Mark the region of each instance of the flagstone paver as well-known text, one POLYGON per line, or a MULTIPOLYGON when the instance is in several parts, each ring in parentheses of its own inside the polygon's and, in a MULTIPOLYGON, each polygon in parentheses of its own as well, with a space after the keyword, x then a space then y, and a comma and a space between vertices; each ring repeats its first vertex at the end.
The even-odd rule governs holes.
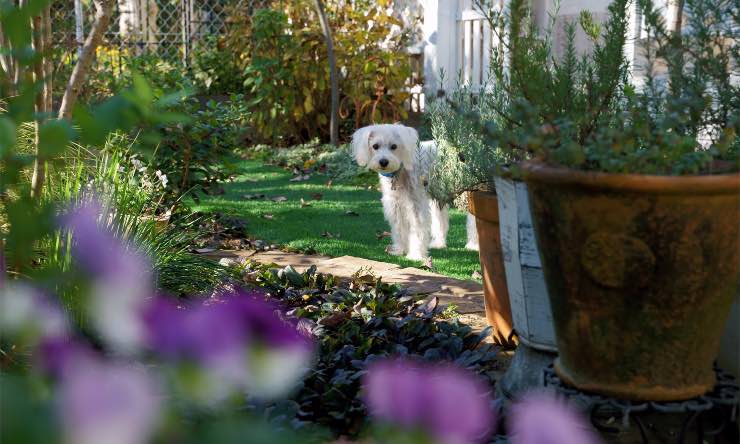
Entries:
POLYGON ((207 255, 222 258, 247 258, 263 263, 273 263, 282 267, 290 265, 302 272, 313 264, 319 272, 331 274, 341 278, 348 278, 361 269, 371 270, 375 276, 381 277, 384 282, 401 284, 415 294, 426 295, 439 298, 440 305, 454 304, 463 321, 477 331, 484 329, 487 325, 485 314, 482 285, 478 282, 459 280, 421 269, 410 267, 403 268, 398 265, 350 256, 332 258, 318 255, 309 255, 273 250, 264 251, 242 250, 234 251, 220 250, 207 255))

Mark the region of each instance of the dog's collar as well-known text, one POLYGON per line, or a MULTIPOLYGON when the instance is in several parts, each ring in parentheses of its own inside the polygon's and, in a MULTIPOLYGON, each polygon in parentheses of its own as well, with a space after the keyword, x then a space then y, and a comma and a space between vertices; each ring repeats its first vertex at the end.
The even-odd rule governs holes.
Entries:
POLYGON ((384 172, 378 172, 380 175, 389 178, 394 178, 397 174, 398 172, 402 170, 403 167, 403 163, 400 164, 399 169, 393 172, 386 173, 384 172))

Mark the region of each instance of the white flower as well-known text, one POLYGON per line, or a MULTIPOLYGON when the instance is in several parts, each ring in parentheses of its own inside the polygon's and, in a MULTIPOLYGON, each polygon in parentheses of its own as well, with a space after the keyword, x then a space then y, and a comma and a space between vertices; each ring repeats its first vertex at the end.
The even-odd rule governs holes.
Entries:
POLYGON ((168 179, 166 175, 161 172, 161 170, 157 170, 156 172, 156 176, 157 176, 161 183, 163 188, 166 188, 168 183, 168 179))
POLYGON ((136 158, 132 158, 131 161, 133 165, 137 171, 142 172, 146 170, 146 167, 143 162, 136 158))

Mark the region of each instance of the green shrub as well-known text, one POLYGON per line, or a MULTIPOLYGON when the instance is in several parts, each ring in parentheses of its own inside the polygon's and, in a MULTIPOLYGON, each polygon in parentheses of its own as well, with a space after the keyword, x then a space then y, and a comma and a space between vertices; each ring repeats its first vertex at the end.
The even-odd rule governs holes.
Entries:
POLYGON ((160 129, 161 140, 149 165, 150 172, 158 171, 167 176, 168 188, 167 202, 175 201, 188 192, 197 199, 197 194, 201 192, 211 192, 218 183, 227 179, 237 172, 235 150, 246 141, 245 121, 249 115, 242 109, 242 102, 239 96, 233 96, 230 101, 218 102, 211 100, 204 104, 193 98, 187 98, 178 103, 175 110, 191 117, 187 122, 164 126, 160 129))
POLYGON ((599 26, 588 13, 581 13, 579 21, 564 24, 567 41, 563 56, 557 59, 553 52, 550 31, 542 35, 533 22, 526 1, 515 0, 503 14, 487 7, 489 2, 481 1, 491 23, 505 23, 507 46, 493 49, 490 70, 491 85, 473 103, 460 100, 465 91, 437 109, 435 136, 442 147, 442 162, 434 169, 432 193, 443 200, 469 187, 492 186, 493 177, 503 164, 533 157, 551 164, 592 171, 667 175, 686 174, 706 174, 739 170, 737 132, 740 128, 740 85, 731 79, 739 65, 737 7, 727 0, 686 0, 684 12, 688 20, 680 32, 668 30, 660 12, 650 0, 638 0, 637 7, 645 22, 643 33, 648 37, 636 43, 639 53, 644 55, 644 66, 637 66, 637 76, 644 69, 644 84, 633 84, 630 79, 630 64, 623 54, 628 28, 628 0, 616 0, 609 7, 609 19, 599 26), (581 55, 575 50, 574 37, 579 25, 594 43, 594 51, 581 55), (467 175, 465 183, 458 184, 460 173, 467 175))
MULTIPOLYGON (((317 137, 326 139, 329 131, 330 103, 329 70, 325 43, 312 1, 302 0, 278 5, 276 1, 272 9, 261 9, 252 14, 244 8, 233 9, 230 28, 223 47, 232 52, 243 71, 246 97, 255 129, 265 142, 284 145, 304 142, 317 137)), ((408 57, 401 56, 409 39, 409 31, 402 29, 404 23, 392 16, 384 2, 356 2, 352 4, 327 4, 327 14, 331 25, 340 79, 342 127, 347 132, 372 121, 392 122, 406 118, 404 103, 408 96, 405 86, 411 72, 408 57)))
MULTIPOLYGON (((194 89, 194 85, 188 73, 179 60, 169 60, 152 53, 136 54, 133 49, 110 46, 99 46, 96 58, 90 69, 85 87, 78 98, 81 103, 97 103, 112 96, 130 86, 133 81, 133 74, 137 73, 146 79, 151 88, 160 92, 167 91, 190 91, 194 89)), ((55 78, 67 79, 74 66, 75 59, 70 52, 62 56, 55 74, 55 78)), ((57 81, 53 83, 55 89, 54 93, 56 100, 60 100, 64 92, 65 83, 57 81)))
POLYGON ((216 36, 207 36, 202 42, 198 42, 194 48, 191 68, 193 80, 199 91, 212 95, 228 96, 244 91, 243 74, 237 63, 237 57, 233 52, 225 47, 223 38, 216 36))

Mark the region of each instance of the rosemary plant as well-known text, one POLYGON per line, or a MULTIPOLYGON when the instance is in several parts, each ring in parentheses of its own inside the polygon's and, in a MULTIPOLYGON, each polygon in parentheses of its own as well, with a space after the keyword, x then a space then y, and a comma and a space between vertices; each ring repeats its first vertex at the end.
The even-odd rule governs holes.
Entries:
POLYGON ((552 15, 548 28, 541 32, 533 21, 526 0, 513 0, 506 11, 495 10, 489 0, 476 0, 501 44, 492 48, 488 83, 475 93, 461 86, 443 103, 437 103, 432 109, 432 130, 440 148, 440 159, 431 175, 430 192, 441 201, 450 202, 458 195, 469 190, 492 188, 493 178, 505 165, 512 174, 517 174, 516 162, 533 157, 549 164, 588 171, 666 175, 711 174, 737 172, 740 122, 740 69, 739 58, 740 8, 735 0, 686 0, 679 3, 678 19, 669 26, 652 0, 633 0, 644 25, 635 43, 637 56, 633 62, 624 57, 632 0, 615 0, 609 7, 608 20, 599 24, 590 13, 582 12, 577 21, 557 23, 552 15), (593 51, 579 54, 573 41, 579 26, 593 43, 593 51), (562 55, 556 56, 551 37, 555 26, 562 26, 566 37, 562 55))

